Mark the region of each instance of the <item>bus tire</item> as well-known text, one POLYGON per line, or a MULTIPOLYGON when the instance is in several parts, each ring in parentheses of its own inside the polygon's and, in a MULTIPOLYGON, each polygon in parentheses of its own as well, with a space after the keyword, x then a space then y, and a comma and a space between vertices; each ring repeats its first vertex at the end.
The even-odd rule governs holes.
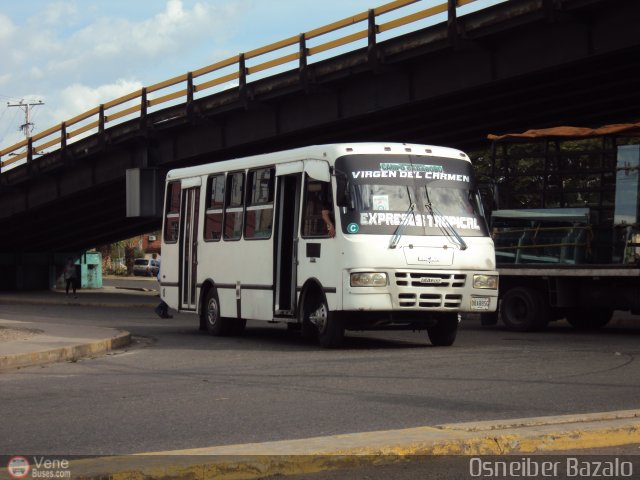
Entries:
POLYGON ((613 313, 613 309, 605 307, 579 308, 571 308, 567 313, 566 318, 570 325, 579 330, 596 330, 601 328, 608 324, 612 317, 613 313))
POLYGON ((450 314, 441 318, 440 318, 434 326, 427 327, 427 331, 430 341, 433 346, 451 346, 455 341, 457 335, 458 323, 458 314, 450 314))
POLYGON ((326 319, 323 326, 318 328, 318 343, 324 348, 338 348, 342 346, 344 338, 344 333, 345 331, 343 323, 339 315, 334 312, 329 311, 326 302, 323 302, 319 311, 326 311, 326 319))
POLYGON ((500 304, 500 312, 502 320, 505 325, 509 330, 525 332, 541 330, 545 328, 549 320, 549 308, 543 294, 539 291, 530 287, 515 287, 508 290, 504 296, 500 304))
POLYGON ((230 325, 228 319, 220 317, 220 305, 216 289, 214 287, 207 290, 202 311, 203 320, 207 331, 212 335, 219 336, 228 335, 230 332, 230 325))
POLYGON ((323 294, 315 294, 311 291, 307 290, 304 295, 302 309, 302 319, 303 331, 306 326, 313 325, 316 331, 318 342, 323 348, 337 348, 342 345, 344 337, 344 325, 339 315, 329 310, 328 304, 323 294))

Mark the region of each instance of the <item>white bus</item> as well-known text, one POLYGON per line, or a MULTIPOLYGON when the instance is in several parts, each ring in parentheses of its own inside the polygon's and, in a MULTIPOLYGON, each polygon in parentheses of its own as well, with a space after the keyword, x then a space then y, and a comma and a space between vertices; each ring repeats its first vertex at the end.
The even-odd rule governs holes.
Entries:
POLYGON ((394 329, 426 330, 432 345, 453 345, 461 312, 493 312, 497 308, 498 283, 493 242, 488 232, 470 160, 463 152, 449 148, 413 144, 349 143, 314 146, 172 170, 167 174, 163 226, 161 278, 161 297, 175 310, 199 314, 201 328, 216 336, 242 333, 247 319, 282 322, 306 335, 316 335, 322 347, 340 346, 345 330, 371 330, 394 329))

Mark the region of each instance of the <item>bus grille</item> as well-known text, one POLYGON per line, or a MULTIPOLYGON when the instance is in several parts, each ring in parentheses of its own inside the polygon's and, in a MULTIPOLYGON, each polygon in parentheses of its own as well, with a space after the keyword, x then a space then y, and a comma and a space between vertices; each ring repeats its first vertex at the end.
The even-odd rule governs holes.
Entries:
POLYGON ((410 293, 400 293, 398 297, 399 305, 402 308, 419 308, 432 309, 444 307, 445 308, 460 308, 462 301, 462 295, 458 294, 447 294, 443 296, 439 294, 425 293, 420 294, 410 293))
POLYGON ((436 288, 440 287, 461 288, 465 287, 466 278, 466 274, 427 273, 429 272, 396 272, 395 277, 396 285, 400 287, 436 288))
POLYGON ((457 273, 407 272, 395 272, 395 283, 400 291, 398 294, 398 304, 400 308, 440 309, 444 308, 459 309, 462 305, 462 292, 458 293, 446 293, 438 290, 443 288, 452 289, 461 289, 465 287, 466 281, 466 275, 457 273))

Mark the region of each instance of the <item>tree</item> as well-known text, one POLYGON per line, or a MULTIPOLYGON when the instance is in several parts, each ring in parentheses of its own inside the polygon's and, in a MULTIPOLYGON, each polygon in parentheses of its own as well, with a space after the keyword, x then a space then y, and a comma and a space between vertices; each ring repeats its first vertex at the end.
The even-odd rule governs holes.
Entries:
POLYGON ((102 254, 103 268, 103 272, 117 273, 120 265, 117 261, 124 259, 124 264, 126 268, 126 275, 132 275, 135 259, 144 256, 144 252, 142 249, 142 237, 137 236, 99 247, 98 250, 102 254))

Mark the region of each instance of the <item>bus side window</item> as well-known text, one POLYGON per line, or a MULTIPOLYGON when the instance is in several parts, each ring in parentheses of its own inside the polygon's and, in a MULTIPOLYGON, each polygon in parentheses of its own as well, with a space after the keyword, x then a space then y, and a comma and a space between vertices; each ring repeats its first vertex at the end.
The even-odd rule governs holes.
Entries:
POLYGON ((268 239, 271 235, 273 223, 273 212, 274 182, 275 172, 273 168, 263 168, 258 170, 249 171, 247 185, 247 204, 245 216, 245 239, 268 239))
POLYGON ((235 172, 227 175, 226 190, 225 214, 224 219, 224 231, 223 235, 225 240, 239 240, 242 234, 243 212, 244 182, 244 172, 235 172))
POLYGON ((216 241, 220 240, 222 232, 223 211, 224 203, 224 193, 225 179, 224 174, 208 177, 207 186, 206 209, 205 218, 204 241, 216 241))
POLYGON ((181 182, 179 181, 169 182, 166 191, 164 233, 164 239, 166 243, 174 243, 178 241, 179 232, 180 212, 181 186, 181 182))
POLYGON ((303 212, 303 224, 302 237, 328 237, 327 225, 322 216, 322 209, 329 209, 333 218, 333 209, 330 191, 330 183, 312 180, 307 175, 305 189, 305 200, 303 212))

